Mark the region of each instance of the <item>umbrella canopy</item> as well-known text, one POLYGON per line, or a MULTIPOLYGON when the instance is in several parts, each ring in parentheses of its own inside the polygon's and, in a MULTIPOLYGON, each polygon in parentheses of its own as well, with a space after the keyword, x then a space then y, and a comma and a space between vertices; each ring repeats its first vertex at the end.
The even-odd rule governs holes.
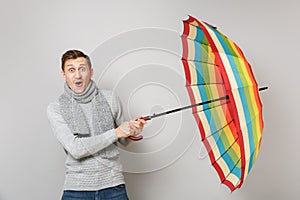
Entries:
POLYGON ((193 107, 193 114, 199 128, 201 137, 210 158, 212 164, 216 170, 220 178, 222 183, 226 185, 233 191, 242 185, 253 166, 259 152, 263 129, 262 106, 259 95, 259 90, 249 63, 238 46, 214 27, 204 22, 202 22, 190 16, 187 20, 183 21, 184 27, 182 36, 183 52, 182 61, 184 68, 186 79, 186 85, 190 98, 191 104, 193 105, 199 102, 205 102, 222 97, 228 97, 211 103, 193 107))

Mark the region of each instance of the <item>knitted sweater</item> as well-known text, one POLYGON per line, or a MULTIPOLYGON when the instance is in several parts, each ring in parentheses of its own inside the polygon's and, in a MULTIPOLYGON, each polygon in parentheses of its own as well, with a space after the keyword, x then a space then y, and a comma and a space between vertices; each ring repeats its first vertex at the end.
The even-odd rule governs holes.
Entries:
MULTIPOLYGON (((74 136, 64 119, 61 113, 59 102, 54 102, 49 104, 47 110, 47 114, 55 135, 67 153, 67 156, 65 164, 66 168, 66 173, 65 177, 64 190, 88 191, 93 191, 115 186, 124 183, 124 178, 122 172, 122 167, 118 156, 113 158, 102 158, 99 154, 100 151, 118 140, 115 130, 113 129, 99 135, 93 135, 94 130, 91 130, 92 137, 78 137, 74 136)), ((123 117, 120 103, 117 98, 113 95, 111 91, 102 91, 103 94, 110 106, 115 123, 118 127, 122 123, 123 117)), ((92 128, 92 102, 84 104, 79 104, 86 116, 90 128, 92 128)), ((126 144, 124 140, 122 142, 126 144)))

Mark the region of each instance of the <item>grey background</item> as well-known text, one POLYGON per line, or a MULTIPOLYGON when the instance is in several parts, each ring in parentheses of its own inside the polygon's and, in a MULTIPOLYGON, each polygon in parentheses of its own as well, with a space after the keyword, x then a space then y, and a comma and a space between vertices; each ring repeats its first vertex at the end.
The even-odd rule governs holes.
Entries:
POLYGON ((219 0, 151 1, 110 1, 90 0, 40 1, 36 0, 20 1, 1 1, 0 14, 1 33, 0 41, 1 69, 0 88, 1 94, 0 115, 1 127, 0 154, 0 200, 24 199, 29 200, 60 199, 64 176, 64 152, 54 136, 46 116, 46 108, 50 101, 54 101, 62 91, 63 81, 60 76, 60 56, 67 49, 78 48, 92 55, 95 66, 95 78, 99 84, 105 88, 113 89, 119 94, 123 104, 126 117, 133 117, 159 111, 188 103, 188 98, 184 86, 183 73, 180 62, 181 46, 179 35, 182 31, 182 20, 190 15, 215 25, 241 47, 252 66, 259 85, 267 85, 271 89, 261 94, 264 107, 265 126, 261 150, 253 169, 242 188, 232 193, 219 182, 217 175, 203 151, 195 123, 189 112, 182 113, 150 122, 145 129, 146 140, 131 145, 122 152, 128 193, 132 200, 177 199, 228 199, 232 200, 265 199, 299 199, 298 191, 300 174, 298 113, 300 96, 297 87, 299 83, 298 73, 299 41, 299 9, 300 3, 295 0, 263 1, 259 0, 245 1, 232 0, 224 1, 219 0))

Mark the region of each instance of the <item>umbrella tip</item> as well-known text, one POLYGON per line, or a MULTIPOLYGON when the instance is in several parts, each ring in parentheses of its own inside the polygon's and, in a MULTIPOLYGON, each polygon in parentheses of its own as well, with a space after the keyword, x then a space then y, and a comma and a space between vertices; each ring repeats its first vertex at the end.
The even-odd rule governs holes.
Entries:
POLYGON ((266 86, 264 87, 259 88, 259 91, 267 90, 269 88, 266 86))

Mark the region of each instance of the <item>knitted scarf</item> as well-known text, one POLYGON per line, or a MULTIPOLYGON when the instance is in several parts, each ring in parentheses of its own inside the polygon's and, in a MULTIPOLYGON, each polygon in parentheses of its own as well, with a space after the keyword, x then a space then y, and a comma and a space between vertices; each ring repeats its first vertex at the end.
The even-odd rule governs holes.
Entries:
MULTIPOLYGON (((83 93, 78 94, 72 91, 65 82, 64 88, 64 92, 59 98, 60 109, 63 117, 66 122, 68 126, 76 137, 88 137, 92 136, 92 130, 94 135, 99 135, 105 132, 114 128, 115 126, 112 113, 109 105, 106 99, 102 93, 98 88, 92 79, 83 93), (94 127, 89 127, 87 119, 80 105, 78 104, 84 104, 92 102, 93 111, 92 109, 92 126, 94 127)), ((100 151, 99 154, 102 158, 113 158, 119 154, 115 144, 111 144, 111 145, 100 151)))

